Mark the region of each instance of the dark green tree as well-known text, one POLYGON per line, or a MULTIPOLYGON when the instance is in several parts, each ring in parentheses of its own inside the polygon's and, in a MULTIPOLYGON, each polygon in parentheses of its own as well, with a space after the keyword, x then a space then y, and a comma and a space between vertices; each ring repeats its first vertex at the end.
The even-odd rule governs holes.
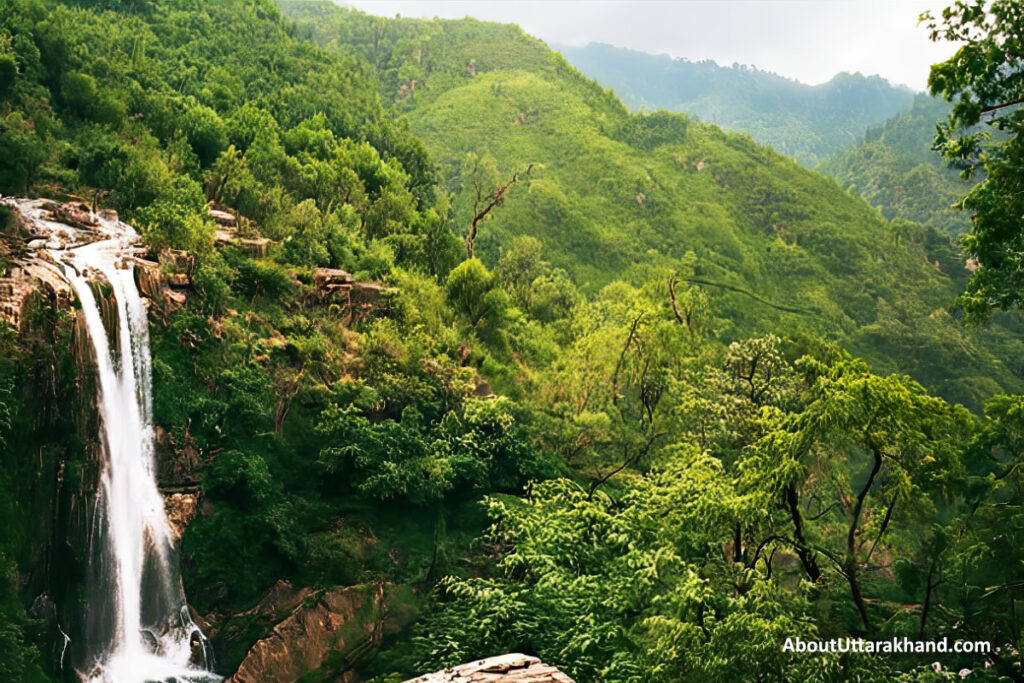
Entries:
POLYGON ((933 66, 929 78, 930 92, 954 103, 950 117, 939 125, 933 147, 968 177, 983 169, 983 180, 961 202, 962 207, 972 213, 972 229, 964 239, 965 249, 976 269, 960 301, 969 320, 985 320, 993 310, 1019 309, 1024 303, 1024 233, 1020 226, 1020 216, 1024 214, 1024 111, 1020 106, 1024 99, 1024 7, 1015 0, 959 0, 936 18, 929 13, 922 15, 931 32, 931 39, 963 42, 953 58, 933 66))

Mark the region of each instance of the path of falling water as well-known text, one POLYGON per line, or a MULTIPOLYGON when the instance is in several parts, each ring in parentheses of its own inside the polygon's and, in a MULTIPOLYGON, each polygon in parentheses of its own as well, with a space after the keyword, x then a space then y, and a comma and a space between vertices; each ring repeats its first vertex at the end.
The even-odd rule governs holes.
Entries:
POLYGON ((96 357, 103 445, 108 459, 101 478, 100 497, 105 506, 111 557, 116 625, 109 649, 100 655, 96 670, 82 673, 86 680, 105 683, 140 683, 144 681, 214 681, 220 678, 190 665, 190 640, 203 637, 190 618, 174 562, 173 541, 162 498, 156 486, 153 469, 153 430, 151 420, 151 370, 146 309, 135 283, 132 269, 122 263, 137 237, 128 225, 112 221, 101 221, 110 238, 65 252, 54 252, 79 299, 96 357), (111 346, 99 307, 88 280, 101 273, 112 289, 117 309, 117 338, 111 346))

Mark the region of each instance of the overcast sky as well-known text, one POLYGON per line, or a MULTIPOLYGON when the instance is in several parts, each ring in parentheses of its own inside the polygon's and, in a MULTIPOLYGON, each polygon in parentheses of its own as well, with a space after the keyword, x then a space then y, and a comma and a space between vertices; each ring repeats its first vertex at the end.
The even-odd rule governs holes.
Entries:
POLYGON ((924 90, 930 64, 949 58, 956 48, 946 43, 930 43, 925 27, 916 25, 919 14, 926 9, 939 10, 952 2, 939 0, 482 0, 350 0, 346 3, 373 14, 393 16, 461 18, 468 15, 487 20, 517 23, 529 33, 551 43, 574 45, 599 42, 693 60, 712 59, 725 66, 736 62, 751 65, 811 84, 823 83, 840 71, 879 74, 897 84, 924 90))

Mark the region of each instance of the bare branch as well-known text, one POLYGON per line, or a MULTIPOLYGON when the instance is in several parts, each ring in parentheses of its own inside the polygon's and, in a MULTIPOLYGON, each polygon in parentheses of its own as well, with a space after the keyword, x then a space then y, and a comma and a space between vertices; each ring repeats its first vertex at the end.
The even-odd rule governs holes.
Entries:
POLYGON ((474 200, 473 215, 470 231, 465 240, 468 260, 474 257, 474 243, 478 233, 478 227, 481 221, 485 219, 493 209, 503 204, 507 198, 507 193, 519 180, 521 176, 529 176, 535 165, 531 163, 523 172, 514 172, 509 180, 496 186, 491 193, 485 193, 480 184, 475 184, 476 196, 474 200))

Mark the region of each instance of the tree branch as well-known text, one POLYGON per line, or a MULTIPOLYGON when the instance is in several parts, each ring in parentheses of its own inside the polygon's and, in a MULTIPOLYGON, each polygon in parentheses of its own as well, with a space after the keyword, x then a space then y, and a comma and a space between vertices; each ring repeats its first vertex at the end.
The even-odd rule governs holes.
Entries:
MULTIPOLYGON (((465 240, 468 259, 472 259, 474 255, 474 243, 477 236, 479 223, 487 217, 493 209, 503 204, 507 197, 507 193, 519 180, 520 172, 513 173, 508 181, 495 187, 491 193, 485 196, 480 186, 476 186, 476 198, 474 202, 474 215, 472 219, 470 231, 465 240)), ((535 165, 531 163, 521 175, 528 176, 532 171, 535 165)))

